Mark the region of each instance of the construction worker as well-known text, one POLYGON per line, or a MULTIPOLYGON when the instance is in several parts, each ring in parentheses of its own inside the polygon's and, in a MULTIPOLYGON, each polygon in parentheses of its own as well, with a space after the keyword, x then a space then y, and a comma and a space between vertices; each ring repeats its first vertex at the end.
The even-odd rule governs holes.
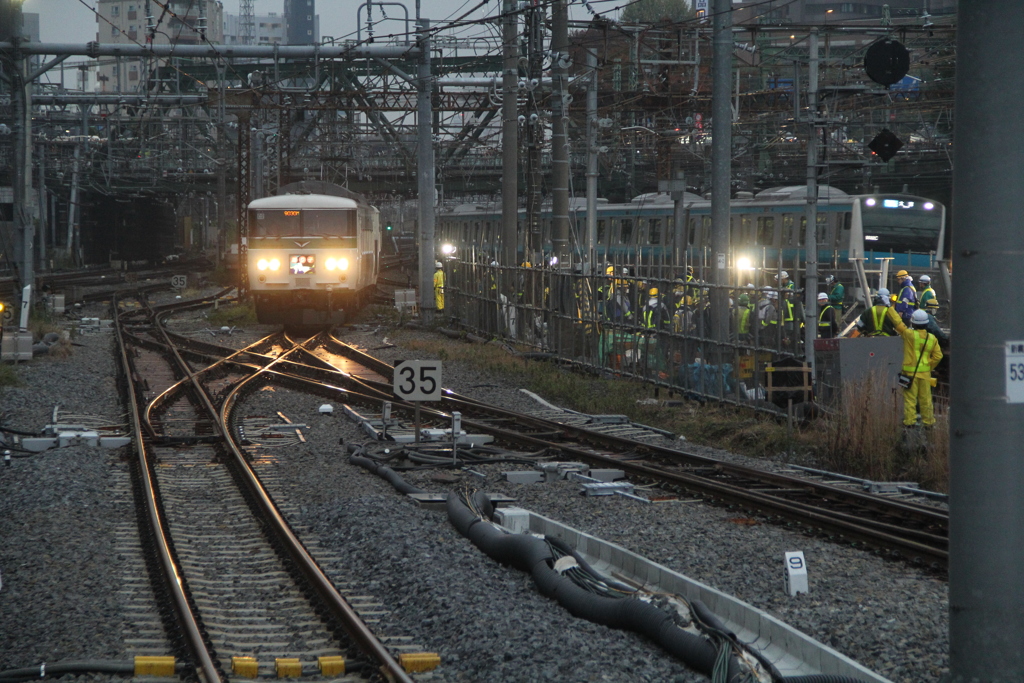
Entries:
POLYGON ((920 410, 921 420, 925 428, 931 428, 935 423, 931 392, 932 382, 931 372, 944 357, 937 338, 925 329, 929 321, 929 315, 924 310, 915 310, 911 316, 911 327, 907 327, 895 310, 890 309, 887 313, 888 318, 904 341, 904 352, 902 375, 910 378, 909 386, 904 386, 904 428, 916 426, 918 409, 920 410))
POLYGON ((435 272, 433 276, 433 282, 435 298, 435 306, 438 313, 443 312, 445 304, 444 289, 444 273, 441 261, 435 261, 435 272))
POLYGON ((778 310, 775 305, 778 298, 778 293, 767 286, 762 288, 762 296, 757 305, 757 320, 763 329, 771 326, 773 337, 778 325, 778 310))
POLYGON ((836 309, 831 303, 828 294, 822 292, 817 295, 817 302, 820 309, 817 326, 819 338, 833 338, 838 336, 840 329, 836 309))
POLYGON ((783 289, 782 310, 784 344, 791 347, 796 345, 796 318, 794 314, 793 288, 783 289))
POLYGON ((896 299, 894 310, 901 318, 905 325, 910 323, 911 314, 918 308, 918 301, 917 292, 913 284, 913 279, 906 270, 900 270, 897 274, 897 281, 901 289, 896 299))
POLYGON ((750 301, 750 297, 748 293, 744 292, 737 297, 736 302, 735 315, 737 340, 742 343, 749 343, 751 337, 750 332, 750 317, 753 307, 750 301))
POLYGON ((939 309, 939 304, 934 289, 930 286, 931 278, 927 275, 921 275, 920 280, 923 287, 919 300, 919 308, 928 312, 933 316, 937 314, 939 309))
POLYGON ((829 304, 834 308, 837 313, 841 316, 844 310, 845 289, 843 284, 839 281, 835 275, 829 274, 825 279, 825 284, 829 291, 828 296, 829 304))
POLYGON ((779 283, 779 288, 785 290, 795 290, 795 283, 789 279, 789 275, 787 271, 783 270, 778 274, 776 275, 776 279, 779 283))
POLYGON ((672 320, 671 314, 659 295, 659 289, 652 287, 647 290, 648 299, 642 310, 641 321, 641 326, 648 330, 666 330, 670 328, 672 320))
POLYGON ((861 314, 856 323, 857 336, 892 336, 896 334, 895 329, 889 321, 887 316, 887 312, 891 302, 889 289, 880 288, 875 296, 874 305, 861 314))

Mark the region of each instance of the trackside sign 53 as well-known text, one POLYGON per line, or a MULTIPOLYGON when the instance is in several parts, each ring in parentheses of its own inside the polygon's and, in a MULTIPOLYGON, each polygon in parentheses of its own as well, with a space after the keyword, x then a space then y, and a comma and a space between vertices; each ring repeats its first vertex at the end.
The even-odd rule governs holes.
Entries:
POLYGON ((1006 342, 1005 354, 1006 374, 1006 395, 1008 403, 1024 403, 1024 340, 1006 342))

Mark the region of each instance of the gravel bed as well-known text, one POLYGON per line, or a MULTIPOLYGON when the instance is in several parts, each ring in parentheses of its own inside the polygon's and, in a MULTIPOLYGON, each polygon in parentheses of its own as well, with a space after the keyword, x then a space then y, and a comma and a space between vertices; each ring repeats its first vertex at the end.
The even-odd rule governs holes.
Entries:
MULTIPOLYGON (((390 609, 380 627, 390 635, 405 635, 443 658, 440 676, 446 681, 706 681, 638 636, 575 619, 555 603, 539 595, 528 576, 489 560, 450 526, 444 513, 421 509, 378 478, 346 463, 344 443, 364 438, 339 412, 327 417, 316 412, 323 400, 279 388, 254 394, 241 409, 243 415, 283 413, 293 420, 310 424, 306 444, 279 450, 270 467, 299 510, 296 522, 315 531, 321 545, 344 559, 325 568, 336 578, 373 577, 365 588, 390 609)), ((948 669, 947 584, 914 569, 734 510, 691 502, 651 506, 616 497, 581 498, 572 484, 510 485, 499 474, 515 466, 481 466, 486 490, 516 496, 520 505, 616 543, 760 607, 893 680, 908 683, 938 680, 948 669), (811 594, 790 598, 783 594, 781 568, 784 551, 803 549, 810 569, 811 594)), ((111 528, 134 515, 130 502, 112 497, 108 474, 124 466, 119 452, 73 447, 15 461, 0 474, 0 669, 68 659, 124 657, 128 654, 121 638, 124 622, 116 597, 117 567, 111 528)), ((55 402, 67 411, 118 416, 111 334, 77 338, 81 345, 69 359, 38 359, 17 368, 25 384, 0 393, 4 425, 31 431, 46 425, 55 402)), ((498 377, 446 360, 443 384, 465 394, 517 410, 535 407, 535 402, 498 377)), ((388 343, 430 333, 396 333, 383 327, 356 326, 338 335, 386 360, 426 356, 388 343)), ((469 475, 423 471, 406 475, 413 484, 439 492, 478 481, 469 475)), ((274 328, 261 327, 217 336, 217 342, 237 347, 266 335, 274 328)), ((210 335, 204 317, 197 315, 174 323, 174 328, 210 335)), ((718 454, 687 443, 688 450, 718 454)))
MULTIPOLYGON (((133 502, 120 499, 112 489, 111 473, 128 469, 120 451, 83 447, 68 447, 12 460, 10 467, 0 467, 0 570, 4 584, 0 594, 0 669, 21 667, 48 661, 95 658, 122 659, 127 655, 122 640, 124 622, 118 601, 119 561, 114 552, 114 525, 134 518, 133 502)), ((108 331, 74 338, 73 354, 67 358, 40 357, 15 367, 22 386, 0 388, 0 419, 5 427, 34 433, 51 422, 53 407, 59 404, 61 411, 118 420, 122 412, 116 395, 113 334, 108 331)), ((109 309, 97 305, 84 308, 84 316, 109 317, 109 309)))
MULTIPOLYGON (((487 559, 451 528, 444 514, 417 508, 375 477, 347 465, 339 440, 361 442, 365 437, 337 413, 329 418, 316 413, 321 400, 280 389, 256 394, 246 403, 246 414, 271 414, 275 409, 311 426, 308 443, 283 454, 278 465, 282 481, 309 493, 300 522, 315 528, 324 544, 333 549, 360 548, 346 555, 345 567, 334 568, 338 575, 380 572, 378 595, 394 612, 386 622, 442 655, 449 680, 620 680, 624 681, 703 680, 637 637, 580 621, 538 594, 527 576, 487 559)), ((483 489, 516 497, 520 505, 606 539, 757 606, 889 678, 904 683, 938 680, 948 669, 947 583, 914 569, 744 512, 698 503, 648 505, 616 497, 581 497, 572 483, 510 485, 499 476, 514 465, 479 467, 488 476, 483 489), (784 551, 803 549, 809 566, 811 594, 790 598, 784 593, 781 568, 784 551)), ((529 410, 536 402, 497 378, 446 360, 443 379, 445 387, 506 407, 529 410)), ((381 348, 396 339, 382 328, 348 328, 341 338, 387 360, 411 357, 403 347, 381 348)), ((416 472, 406 475, 409 482, 431 491, 447 491, 478 480, 467 476, 458 484, 437 480, 438 472, 416 472)), ((732 460, 765 466, 765 462, 730 454, 732 460)))

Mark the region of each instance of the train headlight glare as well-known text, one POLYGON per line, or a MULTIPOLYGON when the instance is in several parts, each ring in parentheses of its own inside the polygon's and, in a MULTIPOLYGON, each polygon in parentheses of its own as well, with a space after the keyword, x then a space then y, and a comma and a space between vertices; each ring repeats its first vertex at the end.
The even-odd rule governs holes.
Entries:
POLYGON ((441 250, 443 254, 447 255, 451 255, 455 251, 455 247, 451 244, 446 243, 442 245, 441 250))
POLYGON ((279 259, 271 259, 269 262, 269 266, 270 270, 275 271, 279 270, 281 265, 279 259))
POLYGON ((934 208, 934 204, 931 202, 928 202, 924 203, 923 208, 926 210, 931 210, 934 208))
POLYGON ((334 258, 327 258, 325 262, 325 266, 328 271, 334 271, 337 267, 337 260, 334 258))
POLYGON ((737 259, 736 264, 736 268, 740 270, 750 270, 752 267, 750 258, 742 257, 737 259))
POLYGON ((257 268, 261 271, 267 270, 269 264, 266 259, 259 259, 257 263, 257 268))
POLYGON ((342 258, 338 260, 338 269, 343 271, 348 269, 349 265, 348 259, 342 258))
POLYGON ((865 204, 870 207, 871 207, 875 206, 876 202, 877 201, 873 198, 869 198, 865 200, 865 204))

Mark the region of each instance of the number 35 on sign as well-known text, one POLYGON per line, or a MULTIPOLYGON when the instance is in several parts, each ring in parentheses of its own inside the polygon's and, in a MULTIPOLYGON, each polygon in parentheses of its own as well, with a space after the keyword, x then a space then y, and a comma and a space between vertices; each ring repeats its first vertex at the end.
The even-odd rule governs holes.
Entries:
POLYGON ((1006 377, 1006 395, 1008 403, 1024 403, 1024 340, 1006 342, 1005 351, 1006 377))
POLYGON ((441 397, 441 361, 399 361, 395 363, 393 379, 393 392, 398 398, 408 401, 439 401, 441 397))

